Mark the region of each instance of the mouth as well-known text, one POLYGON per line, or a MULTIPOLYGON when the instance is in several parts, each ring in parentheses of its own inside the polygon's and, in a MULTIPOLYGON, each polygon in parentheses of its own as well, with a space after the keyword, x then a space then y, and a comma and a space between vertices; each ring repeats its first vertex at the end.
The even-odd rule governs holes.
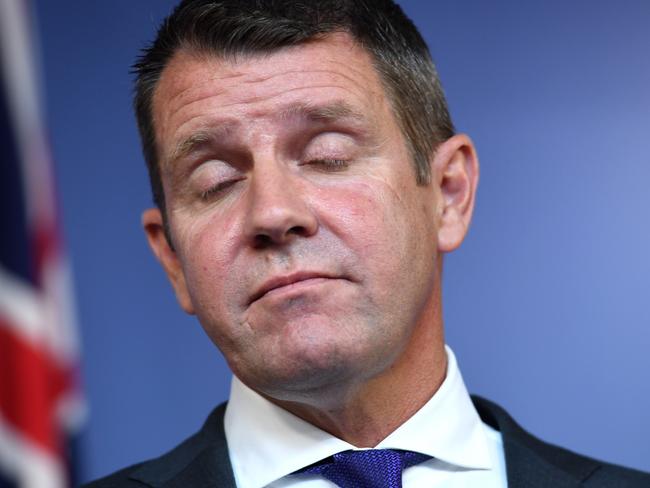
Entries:
POLYGON ((251 297, 249 301, 249 305, 260 299, 271 292, 285 288, 294 287, 302 284, 306 285, 332 279, 336 279, 337 278, 324 273, 314 272, 298 272, 287 275, 274 277, 266 281, 262 285, 251 297))

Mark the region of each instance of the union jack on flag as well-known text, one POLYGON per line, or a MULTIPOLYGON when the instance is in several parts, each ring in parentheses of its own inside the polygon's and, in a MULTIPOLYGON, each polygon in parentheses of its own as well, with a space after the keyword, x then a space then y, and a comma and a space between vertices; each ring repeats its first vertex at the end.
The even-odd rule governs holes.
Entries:
POLYGON ((73 313, 69 266, 62 244, 52 168, 41 108, 38 77, 33 60, 33 41, 28 0, 0 0, 0 488, 60 488, 75 485, 71 467, 74 462, 70 447, 71 441, 79 431, 85 415, 85 404, 80 393, 78 347, 73 313))

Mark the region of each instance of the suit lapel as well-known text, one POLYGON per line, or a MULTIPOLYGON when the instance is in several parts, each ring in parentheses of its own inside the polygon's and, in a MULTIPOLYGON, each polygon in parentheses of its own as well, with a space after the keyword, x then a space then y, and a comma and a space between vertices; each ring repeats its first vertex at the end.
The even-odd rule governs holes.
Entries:
POLYGON ((509 442, 504 437, 504 444, 508 485, 509 488, 546 488, 550 487, 559 488, 576 488, 582 485, 573 476, 549 463, 535 452, 524 446, 515 442, 509 442))
POLYGON ((482 420, 497 430, 502 434, 505 455, 508 484, 508 488, 546 488, 551 486, 555 488, 576 488, 582 486, 581 482, 602 465, 597 461, 577 455, 567 450, 546 443, 529 434, 523 429, 499 406, 487 400, 476 396, 471 397, 482 420))
POLYGON ((130 478, 155 488, 236 488, 234 477, 229 457, 224 428, 225 403, 214 409, 199 432, 168 453, 156 459, 145 464, 131 474, 130 478))
POLYGON ((231 466, 228 456, 224 460, 223 453, 210 449, 203 452, 198 456, 183 470, 174 477, 160 486, 160 488, 236 488, 231 466))

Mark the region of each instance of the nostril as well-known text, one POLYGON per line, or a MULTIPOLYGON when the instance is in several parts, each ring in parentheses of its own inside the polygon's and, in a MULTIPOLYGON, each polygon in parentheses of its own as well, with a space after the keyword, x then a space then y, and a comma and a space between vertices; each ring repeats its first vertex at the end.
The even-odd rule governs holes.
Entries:
POLYGON ((261 249, 269 247, 273 243, 273 239, 269 235, 265 234, 257 234, 254 238, 254 242, 253 244, 255 248, 259 248, 261 249))
POLYGON ((305 227, 301 226, 295 226, 291 228, 287 231, 288 235, 292 234, 302 236, 307 236, 308 233, 305 227))
POLYGON ((283 232, 261 232, 255 235, 254 240, 254 247, 259 248, 265 248, 274 245, 283 244, 295 236, 304 237, 308 237, 308 232, 306 228, 302 226, 294 226, 283 232))

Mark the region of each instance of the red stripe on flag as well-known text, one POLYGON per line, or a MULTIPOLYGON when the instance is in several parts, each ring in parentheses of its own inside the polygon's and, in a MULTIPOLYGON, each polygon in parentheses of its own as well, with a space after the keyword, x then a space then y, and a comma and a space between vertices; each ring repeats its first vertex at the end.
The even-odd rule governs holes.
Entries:
POLYGON ((0 316, 0 412, 4 419, 25 437, 55 455, 60 456, 63 451, 63 437, 56 415, 56 407, 61 394, 70 389, 71 375, 59 366, 55 361, 42 351, 35 348, 12 333, 5 319, 0 316))
POLYGON ((33 272, 33 276, 38 286, 42 288, 43 282, 43 271, 48 263, 56 261, 61 252, 61 237, 56 227, 47 222, 37 222, 32 231, 33 263, 34 267, 33 272))

